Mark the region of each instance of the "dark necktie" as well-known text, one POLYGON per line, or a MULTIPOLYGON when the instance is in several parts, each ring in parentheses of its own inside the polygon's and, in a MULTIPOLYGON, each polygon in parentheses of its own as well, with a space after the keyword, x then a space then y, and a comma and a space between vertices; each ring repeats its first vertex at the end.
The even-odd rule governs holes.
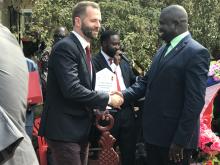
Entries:
POLYGON ((160 57, 160 61, 159 62, 161 63, 165 57, 165 55, 170 45, 170 43, 167 43, 163 50, 163 51, 160 57))
POLYGON ((167 51, 171 44, 169 43, 167 43, 164 49, 163 54, 163 56, 164 58, 167 51))
POLYGON ((85 48, 86 52, 86 61, 90 75, 91 75, 91 69, 92 71, 91 62, 91 56, 90 47, 88 46, 85 48))

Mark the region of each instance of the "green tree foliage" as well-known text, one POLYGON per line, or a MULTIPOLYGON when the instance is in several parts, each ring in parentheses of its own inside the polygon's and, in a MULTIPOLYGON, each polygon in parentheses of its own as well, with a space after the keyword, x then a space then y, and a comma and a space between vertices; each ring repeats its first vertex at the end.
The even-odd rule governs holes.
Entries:
MULTIPOLYGON (((189 29, 195 39, 202 43, 205 46, 212 52, 220 47, 220 21, 220 4, 219 0, 160 0, 162 1, 149 0, 95 0, 100 4, 102 15, 102 25, 104 29, 113 29, 120 32, 122 44, 130 59, 143 68, 147 68, 150 64, 153 56, 158 48, 162 43, 158 38, 158 20, 161 9, 171 4, 179 4, 184 6, 189 15, 189 29)), ((54 28, 60 25, 66 26, 70 32, 72 29, 72 18, 71 20, 72 6, 81 0, 34 0, 33 16, 34 24, 32 27, 36 30, 41 32, 42 37, 50 42, 52 33, 54 28)), ((94 54, 98 51, 100 45, 98 41, 93 42, 94 54)))
POLYGON ((103 26, 107 29, 113 29, 119 31, 121 35, 122 44, 126 51, 130 59, 132 59, 141 66, 147 66, 151 63, 151 59, 157 48, 158 37, 157 36, 157 19, 160 11, 158 8, 148 7, 142 7, 139 2, 140 1, 135 0, 131 1, 131 0, 126 1, 120 0, 111 1, 105 0, 107 1, 100 1, 99 3, 101 7, 102 12, 103 26))
POLYGON ((71 12, 73 4, 77 2, 66 0, 35 0, 33 6, 33 23, 32 30, 36 30, 36 31, 40 32, 42 38, 48 42, 50 42, 52 37, 51 34, 52 34, 54 29, 59 26, 61 25, 65 26, 69 29, 71 29, 71 23, 72 21, 71 16, 71 12))

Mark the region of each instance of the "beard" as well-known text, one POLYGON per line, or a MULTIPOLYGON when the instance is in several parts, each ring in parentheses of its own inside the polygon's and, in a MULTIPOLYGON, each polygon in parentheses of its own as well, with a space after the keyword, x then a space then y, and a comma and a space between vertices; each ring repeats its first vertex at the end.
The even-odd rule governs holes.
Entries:
POLYGON ((159 36, 162 40, 166 41, 168 37, 166 32, 162 31, 159 32, 159 36))
POLYGON ((84 35, 88 38, 90 39, 94 39, 97 38, 98 35, 98 30, 96 31, 92 28, 88 26, 87 26, 83 23, 82 22, 81 30, 84 35), (97 32, 97 33, 93 33, 93 32, 97 32))
POLYGON ((159 32, 159 37, 164 41, 167 43, 171 41, 171 40, 177 36, 175 33, 176 32, 171 31, 167 31, 161 30, 159 32))
POLYGON ((113 48, 114 47, 109 47, 107 52, 106 52, 108 56, 113 58, 115 56, 117 49, 113 48))

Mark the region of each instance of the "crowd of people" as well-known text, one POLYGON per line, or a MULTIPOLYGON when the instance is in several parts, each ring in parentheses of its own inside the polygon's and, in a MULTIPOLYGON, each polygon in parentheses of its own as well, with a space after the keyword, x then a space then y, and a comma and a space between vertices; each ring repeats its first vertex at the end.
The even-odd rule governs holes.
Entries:
POLYGON ((54 32, 54 41, 51 49, 47 49, 43 41, 40 59, 37 63, 33 58, 33 51, 21 50, 16 40, 4 26, 0 25, 0 47, 2 52, 0 56, 0 80, 1 84, 0 93, 0 112, 1 116, 0 123, 0 129, 3 135, 0 139, 0 164, 17 165, 37 165, 38 163, 34 150, 31 144, 32 130, 34 119, 33 113, 35 104, 27 103, 28 77, 28 71, 39 71, 44 101, 39 131, 39 135, 45 138, 51 153, 53 165, 88 165, 89 145, 97 147, 96 143, 101 136, 94 125, 95 115, 94 109, 98 109, 104 121, 108 120, 104 114, 109 113, 116 119, 114 125, 110 132, 116 139, 115 147, 119 147, 121 165, 136 165, 135 157, 138 132, 136 125, 137 121, 134 110, 134 106, 139 99, 144 98, 144 102, 140 109, 142 115, 137 117, 141 122, 141 133, 147 155, 142 164, 147 165, 190 165, 193 150, 197 148, 199 137, 199 130, 200 114, 204 105, 210 58, 210 54, 206 48, 193 39, 188 29, 188 16, 186 11, 181 5, 171 5, 161 10, 159 21, 159 37, 165 42, 155 54, 150 68, 143 77, 134 74, 129 63, 123 54, 120 43, 120 34, 110 29, 106 30, 100 34, 100 52, 92 57, 91 52, 91 41, 97 37, 101 28, 101 10, 97 3, 89 1, 82 1, 73 6, 72 17, 73 29, 68 33, 65 27, 58 27, 54 32), (96 82, 96 73, 106 68, 114 74, 113 89, 110 93, 95 90, 96 82), (112 107, 106 112, 106 106, 112 107), (13 130, 9 129, 9 125, 13 125, 13 130))

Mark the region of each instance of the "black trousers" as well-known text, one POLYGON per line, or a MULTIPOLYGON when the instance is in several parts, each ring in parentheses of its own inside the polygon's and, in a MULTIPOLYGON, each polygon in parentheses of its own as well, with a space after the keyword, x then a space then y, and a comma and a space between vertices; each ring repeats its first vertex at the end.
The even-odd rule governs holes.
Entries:
POLYGON ((192 150, 187 150, 189 149, 184 150, 183 157, 184 157, 182 161, 177 163, 174 162, 169 160, 169 148, 162 147, 146 143, 147 160, 147 164, 145 165, 190 165, 190 161, 192 154, 192 150))
POLYGON ((89 148, 88 143, 77 143, 65 142, 50 140, 47 139, 48 147, 49 147, 51 151, 51 155, 54 165, 87 165, 88 159, 88 152, 89 148))

